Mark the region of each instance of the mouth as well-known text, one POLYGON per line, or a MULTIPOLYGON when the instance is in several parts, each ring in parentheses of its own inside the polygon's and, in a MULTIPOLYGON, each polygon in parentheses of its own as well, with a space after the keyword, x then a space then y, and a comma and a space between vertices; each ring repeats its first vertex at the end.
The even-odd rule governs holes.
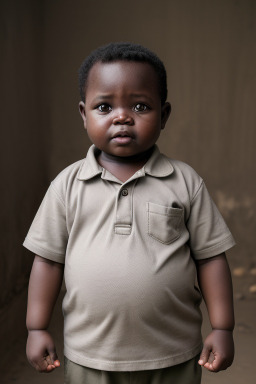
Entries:
POLYGON ((112 137, 112 140, 117 143, 120 144, 126 144, 130 143, 133 139, 133 138, 132 134, 127 131, 118 131, 120 132, 116 132, 112 137))

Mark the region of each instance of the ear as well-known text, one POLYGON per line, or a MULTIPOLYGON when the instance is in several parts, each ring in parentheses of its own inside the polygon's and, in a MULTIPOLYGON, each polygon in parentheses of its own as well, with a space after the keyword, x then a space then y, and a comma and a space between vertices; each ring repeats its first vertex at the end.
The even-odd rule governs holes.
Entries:
POLYGON ((168 102, 167 102, 162 106, 161 115, 161 129, 164 129, 166 123, 171 113, 171 104, 168 102))
POLYGON ((86 129, 86 118, 85 107, 85 103, 81 101, 79 103, 79 111, 83 120, 84 124, 84 128, 86 129))

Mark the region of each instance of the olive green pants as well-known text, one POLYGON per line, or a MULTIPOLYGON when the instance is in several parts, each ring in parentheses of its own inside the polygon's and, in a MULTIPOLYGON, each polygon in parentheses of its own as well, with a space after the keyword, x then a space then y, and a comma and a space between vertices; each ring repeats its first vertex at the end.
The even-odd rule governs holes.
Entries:
POLYGON ((201 368, 198 363, 199 355, 194 358, 181 364, 161 369, 140 371, 124 372, 101 371, 85 367, 74 363, 65 357, 64 361, 65 379, 65 384, 201 384, 201 368))

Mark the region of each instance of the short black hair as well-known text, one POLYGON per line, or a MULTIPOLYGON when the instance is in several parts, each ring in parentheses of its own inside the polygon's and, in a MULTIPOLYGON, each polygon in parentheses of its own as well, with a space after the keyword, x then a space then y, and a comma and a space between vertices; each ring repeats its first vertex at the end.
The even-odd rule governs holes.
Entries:
POLYGON ((93 51, 83 62, 79 70, 79 85, 81 100, 85 101, 85 95, 88 77, 91 69, 97 62, 107 63, 111 62, 120 61, 127 61, 144 62, 150 64, 154 69, 158 77, 161 102, 162 106, 164 104, 167 98, 167 77, 165 68, 163 62, 159 59, 157 55, 148 49, 140 45, 127 42, 115 42, 100 47, 93 51))

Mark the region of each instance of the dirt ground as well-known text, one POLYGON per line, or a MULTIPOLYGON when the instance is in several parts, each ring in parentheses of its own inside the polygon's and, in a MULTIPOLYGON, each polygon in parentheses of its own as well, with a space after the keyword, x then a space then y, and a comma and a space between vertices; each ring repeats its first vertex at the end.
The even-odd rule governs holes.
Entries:
MULTIPOLYGON (((203 370, 203 375, 202 384, 242 384, 240 383, 252 384, 256 383, 255 365, 256 323, 256 291, 255 293, 256 278, 255 269, 235 268, 233 271, 233 278, 235 302, 236 326, 234 334, 236 349, 236 355, 233 365, 226 371, 221 372, 217 374, 210 373, 203 370)), ((15 383, 20 384, 59 384, 63 383, 63 365, 57 370, 50 374, 40 374, 34 371, 27 362, 25 354, 25 347, 26 340, 25 333, 12 347, 12 359, 5 364, 5 368, 1 375, 1 384, 8 384, 15 383)), ((63 324, 61 308, 62 293, 57 303, 52 322, 51 330, 55 339, 60 360, 63 362, 63 340, 62 336, 63 328, 63 324)), ((210 330, 208 320, 205 320, 203 326, 203 336, 210 330)), ((207 319, 207 313, 203 304, 202 309, 205 319, 207 319)), ((24 292, 24 309, 25 307, 26 295, 24 292)))

